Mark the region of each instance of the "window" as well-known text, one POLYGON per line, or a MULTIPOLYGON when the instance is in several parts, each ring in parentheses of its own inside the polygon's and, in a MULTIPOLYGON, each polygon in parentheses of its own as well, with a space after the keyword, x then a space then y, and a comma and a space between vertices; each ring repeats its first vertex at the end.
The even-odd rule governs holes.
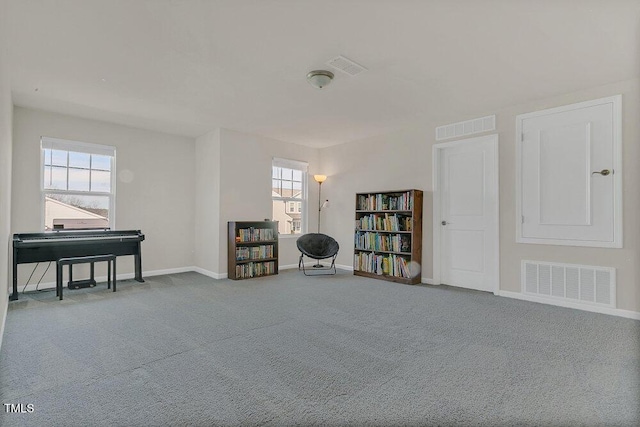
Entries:
POLYGON ((58 229, 101 229, 114 227, 115 179, 115 147, 106 146, 44 137, 41 139, 42 197, 44 209, 44 231, 58 229))
POLYGON ((307 163, 291 160, 274 158, 272 165, 272 192, 273 220, 279 221, 279 234, 300 234, 305 232, 306 228, 306 215, 307 187, 307 163))

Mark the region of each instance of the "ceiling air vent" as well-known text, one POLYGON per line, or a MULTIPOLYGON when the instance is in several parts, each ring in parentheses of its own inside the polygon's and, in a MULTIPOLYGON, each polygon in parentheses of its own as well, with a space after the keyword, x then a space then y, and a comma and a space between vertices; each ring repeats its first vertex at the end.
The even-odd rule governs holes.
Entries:
POLYGON ((328 65, 349 75, 354 76, 359 74, 367 69, 343 56, 337 56, 327 62, 327 66, 328 65))

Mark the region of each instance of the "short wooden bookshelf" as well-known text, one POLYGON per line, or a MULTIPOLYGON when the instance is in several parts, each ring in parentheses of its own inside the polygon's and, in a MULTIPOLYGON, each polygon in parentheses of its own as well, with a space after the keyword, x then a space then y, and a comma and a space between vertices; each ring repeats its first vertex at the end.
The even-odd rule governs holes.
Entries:
POLYGON ((408 284, 417 284, 421 282, 423 194, 421 190, 412 189, 407 190, 360 193, 356 194, 354 249, 354 274, 362 276, 408 284))
POLYGON ((228 226, 228 279, 238 280, 278 274, 278 221, 229 221, 228 226))

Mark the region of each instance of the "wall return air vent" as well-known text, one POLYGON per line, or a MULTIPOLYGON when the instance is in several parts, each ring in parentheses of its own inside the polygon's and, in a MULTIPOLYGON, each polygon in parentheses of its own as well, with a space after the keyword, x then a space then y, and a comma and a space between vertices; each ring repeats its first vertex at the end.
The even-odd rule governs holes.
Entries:
POLYGON ((436 127, 436 141, 447 139, 466 136, 483 132, 494 131, 496 128, 496 116, 494 115, 474 119, 436 127))
POLYGON ((607 267, 576 265, 523 260, 521 273, 522 293, 558 300, 570 301, 576 303, 616 308, 616 268, 607 267))

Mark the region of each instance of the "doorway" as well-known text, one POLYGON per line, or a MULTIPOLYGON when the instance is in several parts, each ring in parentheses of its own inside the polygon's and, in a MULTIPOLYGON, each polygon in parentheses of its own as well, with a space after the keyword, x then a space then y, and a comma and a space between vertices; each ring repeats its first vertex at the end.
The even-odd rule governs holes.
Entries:
POLYGON ((499 218, 498 135, 489 135, 433 145, 434 219, 433 227, 434 261, 434 283, 490 292, 497 294, 499 290, 499 218))

